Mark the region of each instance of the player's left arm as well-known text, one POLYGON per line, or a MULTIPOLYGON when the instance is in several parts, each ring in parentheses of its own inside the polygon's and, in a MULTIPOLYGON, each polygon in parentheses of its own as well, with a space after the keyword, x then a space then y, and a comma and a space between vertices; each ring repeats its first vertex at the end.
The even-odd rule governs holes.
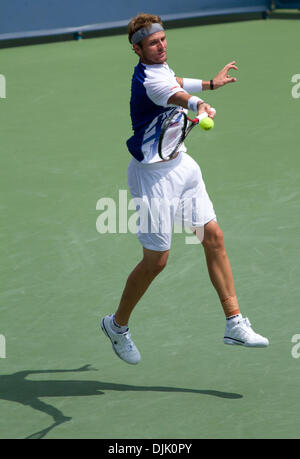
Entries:
MULTIPOLYGON (((237 82, 237 78, 233 77, 230 76, 228 72, 231 70, 238 70, 238 67, 236 65, 236 61, 232 61, 226 65, 225 66, 212 80, 208 81, 206 81, 202 80, 202 91, 212 89, 211 86, 211 81, 213 84, 213 89, 217 89, 229 83, 237 82)), ((183 88, 184 88, 184 78, 179 77, 175 77, 179 85, 183 88)))

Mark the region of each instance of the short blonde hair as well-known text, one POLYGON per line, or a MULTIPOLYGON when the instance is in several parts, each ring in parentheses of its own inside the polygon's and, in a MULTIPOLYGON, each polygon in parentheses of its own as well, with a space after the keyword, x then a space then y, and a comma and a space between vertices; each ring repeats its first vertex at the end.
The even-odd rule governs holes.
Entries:
POLYGON ((133 17, 130 21, 128 25, 128 38, 130 43, 131 43, 131 39, 135 32, 136 32, 142 28, 151 26, 151 24, 158 23, 163 26, 163 24, 160 17, 156 15, 153 15, 145 13, 140 13, 135 17, 133 17))

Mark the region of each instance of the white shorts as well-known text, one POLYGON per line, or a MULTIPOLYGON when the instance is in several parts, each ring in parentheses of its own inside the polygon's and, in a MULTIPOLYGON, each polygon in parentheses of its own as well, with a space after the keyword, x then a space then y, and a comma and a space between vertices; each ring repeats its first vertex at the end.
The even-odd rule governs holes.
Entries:
POLYGON ((163 251, 170 249, 174 222, 182 227, 186 226, 190 228, 203 228, 206 223, 216 219, 215 211, 206 190, 199 165, 187 154, 182 152, 174 159, 169 161, 149 164, 140 163, 133 158, 129 164, 127 173, 129 189, 134 200, 138 215, 137 226, 137 236, 143 247, 150 250, 163 251))

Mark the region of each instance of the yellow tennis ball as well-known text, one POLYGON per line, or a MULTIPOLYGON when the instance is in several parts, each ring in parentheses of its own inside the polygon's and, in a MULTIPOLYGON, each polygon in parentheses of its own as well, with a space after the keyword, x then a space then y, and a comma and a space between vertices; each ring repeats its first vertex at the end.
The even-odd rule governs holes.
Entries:
POLYGON ((214 126, 214 122, 212 118, 208 117, 206 117, 200 121, 200 127, 204 130, 209 130, 213 128, 214 126))

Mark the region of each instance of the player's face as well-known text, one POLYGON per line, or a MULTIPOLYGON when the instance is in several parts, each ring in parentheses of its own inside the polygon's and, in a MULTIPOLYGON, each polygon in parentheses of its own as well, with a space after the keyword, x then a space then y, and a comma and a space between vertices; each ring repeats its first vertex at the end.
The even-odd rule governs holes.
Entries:
POLYGON ((164 31, 160 31, 153 34, 143 39, 141 45, 135 45, 134 48, 137 53, 140 57, 142 63, 149 65, 156 64, 163 64, 167 60, 167 56, 166 52, 167 48, 167 44, 166 37, 164 31))

